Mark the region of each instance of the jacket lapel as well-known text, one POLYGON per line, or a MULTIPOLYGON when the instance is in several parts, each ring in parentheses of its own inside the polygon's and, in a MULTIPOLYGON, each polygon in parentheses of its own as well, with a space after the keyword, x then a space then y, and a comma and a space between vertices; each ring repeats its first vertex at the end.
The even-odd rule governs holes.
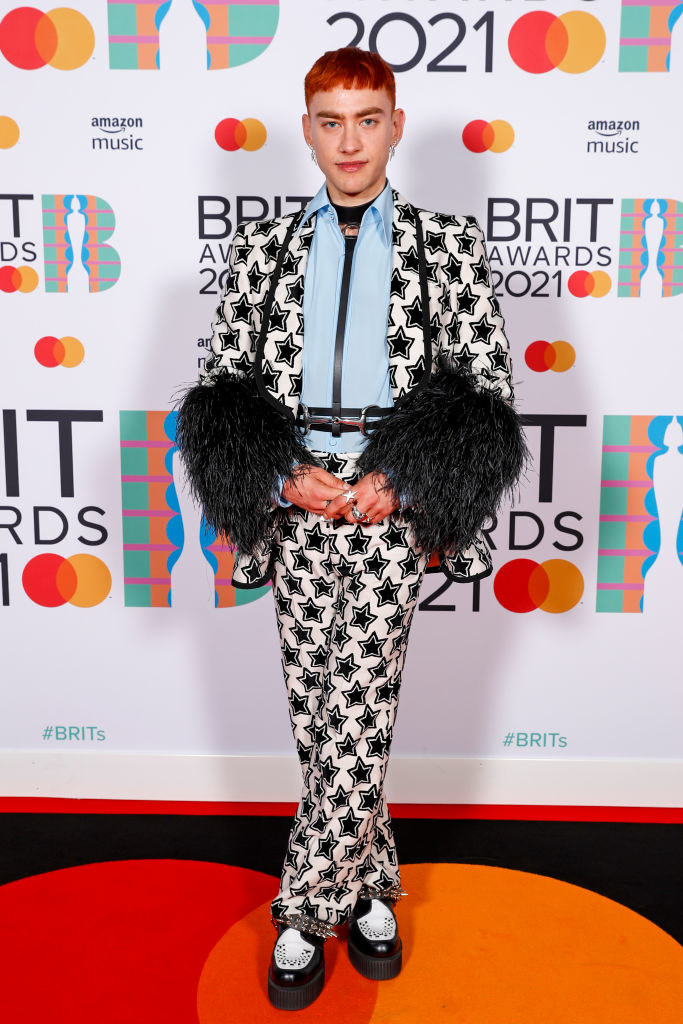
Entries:
MULTIPOLYGON (((282 414, 295 416, 302 387, 303 317, 303 301, 306 264, 315 227, 315 216, 307 221, 292 237, 283 260, 280 278, 276 288, 267 334, 260 361, 260 387, 263 394, 272 402, 276 402, 282 414)), ((284 237, 284 228, 280 234, 274 234, 264 247, 264 252, 268 257, 272 274, 284 237)))
POLYGON ((429 376, 431 365, 431 353, 427 353, 423 331, 422 309, 415 223, 416 210, 397 190, 392 189, 393 201, 393 250, 391 288, 387 330, 390 382, 394 404, 399 404, 413 388, 417 386, 429 376))
MULTIPOLYGON (((431 354, 427 354, 423 332, 422 309, 415 224, 416 209, 396 190, 392 188, 393 206, 392 249, 392 270, 387 332, 390 384, 394 405, 399 404, 413 388, 427 380, 431 368, 431 354)), ((306 265, 315 228, 316 215, 313 215, 290 240, 276 289, 264 346, 259 360, 260 372, 257 376, 261 393, 285 415, 295 416, 302 387, 302 361, 304 337, 303 302, 306 265)), ((270 273, 274 271, 278 254, 284 239, 285 228, 279 225, 263 247, 270 273)))

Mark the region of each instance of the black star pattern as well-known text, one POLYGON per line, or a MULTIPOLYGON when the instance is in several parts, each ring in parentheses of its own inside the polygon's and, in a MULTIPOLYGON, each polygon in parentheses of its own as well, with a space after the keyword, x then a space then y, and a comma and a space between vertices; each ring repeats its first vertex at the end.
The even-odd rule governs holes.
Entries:
MULTIPOLYGON (((318 674, 309 669, 304 669, 299 680, 301 684, 308 693, 319 686, 319 679, 318 674)), ((299 633, 312 634, 312 629, 310 626, 308 629, 298 624, 296 629, 299 633)), ((311 638, 308 634, 305 640, 299 642, 311 642, 311 638)), ((296 638, 295 629, 293 632, 296 638)))
POLYGON ((378 607, 382 607, 387 604, 397 604, 397 596, 399 589, 399 584, 392 584, 391 580, 387 578, 381 586, 376 589, 375 593, 378 603, 378 607))
POLYGON ((474 293, 468 283, 457 293, 457 303, 458 311, 469 315, 473 315, 477 304, 479 300, 479 296, 474 293))
POLYGON ((358 796, 359 798, 358 809, 373 812, 380 798, 378 787, 376 785, 372 785, 371 787, 365 790, 360 790, 358 796))
POLYGON ((332 581, 323 577, 317 577, 310 581, 314 590, 315 590, 316 597, 319 601, 321 595, 332 596, 334 589, 334 585, 332 581))
POLYGON ((405 298, 405 294, 409 283, 407 279, 403 277, 397 267, 392 271, 391 282, 391 296, 396 297, 405 298))
POLYGON ((376 621, 378 616, 370 611, 370 604, 368 600, 364 605, 355 607, 352 614, 351 627, 361 629, 365 634, 371 624, 376 621))
POLYGON ((494 370, 500 370, 506 373, 508 372, 509 358, 507 351, 498 340, 493 349, 488 352, 488 357, 494 370))
POLYGON ((366 554, 370 540, 370 536, 365 528, 358 525, 351 534, 348 534, 346 539, 349 555, 362 554, 366 554))
POLYGON ((321 622, 323 608, 315 603, 311 597, 308 601, 300 605, 300 608, 303 616, 306 621, 313 620, 319 622, 321 622))
POLYGON ((390 522, 386 529, 384 536, 385 547, 389 550, 406 547, 407 543, 406 539, 407 531, 407 527, 401 527, 395 522, 390 522))
POLYGON ((286 666, 291 665, 301 666, 300 653, 298 649, 288 644, 285 640, 282 645, 282 655, 283 661, 286 666))
MULTIPOLYGON (((326 666, 328 657, 328 650, 326 646, 320 645, 310 656, 311 666, 322 667, 326 666)), ((320 621, 319 617, 317 621, 320 621)))
POLYGON ((363 821, 362 817, 354 815, 352 809, 348 808, 347 814, 340 818, 340 837, 349 836, 357 839, 359 828, 363 821))
POLYGON ((294 367, 294 359, 299 349, 294 343, 293 336, 290 332, 282 341, 276 341, 276 346, 278 354, 278 359, 284 362, 290 367, 294 367))
POLYGON ((293 282, 286 284, 286 302, 294 304, 299 304, 303 302, 304 292, 304 278, 303 277, 297 277, 293 282))
POLYGON ((369 757, 384 757, 388 747, 388 739, 381 729, 373 736, 366 737, 367 751, 369 757))
POLYGON ((363 688, 357 680, 353 687, 349 690, 345 691, 343 695, 346 701, 346 709, 356 705, 362 705, 365 700, 365 696, 369 689, 368 685, 363 688))
MULTIPOLYGON (((336 673, 347 681, 349 681, 354 672, 360 667, 351 654, 345 658, 336 657, 336 673)), ((344 694, 348 702, 348 695, 353 692, 353 689, 344 694)), ((352 706, 347 703, 347 707, 352 706)))
POLYGON ((473 341, 477 343, 481 342, 488 343, 495 329, 495 325, 490 322, 483 314, 480 319, 471 323, 473 334, 473 341))
POLYGON ((419 557, 416 551, 410 549, 403 560, 397 563, 398 566, 401 570, 401 579, 403 579, 410 575, 414 575, 417 574, 419 567, 419 557))
POLYGON ((363 654, 364 658, 379 657, 381 656, 384 640, 380 638, 376 632, 374 632, 365 640, 359 640, 358 642, 363 654))
POLYGON ((378 710, 374 710, 367 704, 362 716, 358 720, 358 724, 365 730, 376 727, 376 722, 379 714, 378 710))
POLYGON ((403 626, 404 618, 406 613, 402 608, 398 607, 396 611, 393 615, 386 618, 386 623, 389 634, 390 633, 397 629, 401 628, 403 626))
POLYGON ((283 518, 278 525, 279 537, 281 541, 286 540, 292 542, 296 541, 296 533, 297 525, 295 519, 285 519, 283 518))
POLYGON ((290 695, 290 708, 293 716, 297 716, 303 714, 311 714, 307 697, 299 695, 294 690, 290 695))
POLYGON ((306 539, 305 544, 305 549, 319 552, 323 552, 326 538, 319 523, 315 523, 313 527, 304 531, 306 539))
POLYGON ((339 707, 336 705, 329 709, 328 714, 328 719, 329 723, 336 732, 340 735, 342 729, 349 717, 342 715, 339 707))
POLYGON ((399 326, 397 330, 393 331, 387 335, 387 344, 389 353, 392 358, 400 357, 407 358, 411 347, 415 342, 415 337, 406 333, 403 327, 399 326))
POLYGON ((447 249, 445 243, 445 235, 443 231, 433 232, 427 230, 424 235, 424 242, 425 250, 432 254, 439 252, 447 253, 447 249))
POLYGON ((471 266, 474 276, 473 283, 476 284, 480 283, 487 285, 489 284, 489 277, 488 268, 483 255, 477 263, 472 263, 471 266))
POLYGON ((346 623, 342 621, 336 625, 333 635, 333 641, 335 645, 339 650, 343 650, 346 645, 350 642, 352 638, 348 631, 348 627, 346 623))
POLYGON ((295 576, 287 570, 282 578, 284 584, 289 594, 291 595, 295 593, 303 596, 303 587, 302 578, 299 576, 295 576))
POLYGON ((320 767, 321 775, 327 785, 330 786, 334 784, 335 779, 341 768, 333 762, 332 758, 329 756, 323 761, 321 761, 320 767))
POLYGON ((274 303, 271 309, 269 320, 269 331, 286 331, 287 313, 285 309, 274 303))
POLYGON ((240 337, 239 333, 231 329, 226 329, 225 331, 217 332, 218 340, 219 338, 221 352, 227 351, 229 349, 233 349, 239 352, 240 337))
POLYGON ((293 558, 293 566, 295 570, 310 574, 312 571, 312 560, 306 556, 302 550, 299 548, 295 550, 293 558))
POLYGON ((463 232, 456 235, 455 239, 460 253, 469 255, 473 255, 474 248, 474 244, 476 240, 475 236, 463 232))
POLYGON ((249 325, 252 323, 252 304, 246 295, 241 295, 235 302, 231 304, 232 318, 233 323, 243 322, 249 325))
POLYGON ((334 851, 336 844, 335 838, 332 832, 330 831, 327 836, 320 838, 315 852, 317 856, 323 857, 324 859, 332 861, 334 858, 334 851))
POLYGON ((383 557, 378 547, 371 555, 363 561, 363 565, 365 572, 376 577, 378 580, 382 578, 384 571, 389 564, 389 559, 383 557))
POLYGON ((253 293, 257 293, 259 291, 261 286, 268 276, 260 270, 257 262, 255 262, 251 268, 247 273, 247 277, 250 289, 253 293))
POLYGON ((353 756, 356 755, 356 750, 358 739, 353 738, 352 734, 348 733, 344 737, 342 741, 335 742, 338 756, 341 757, 349 755, 353 756))
MULTIPOLYGON (((361 581, 360 573, 347 581, 346 588, 353 598, 357 600, 366 585, 361 581)), ((345 607, 346 601, 344 605, 345 607)))
POLYGON ((415 247, 413 247, 406 251, 399 251, 399 257, 401 261, 404 272, 409 271, 417 275, 419 272, 419 265, 417 251, 415 247))
POLYGON ((422 305, 420 297, 416 297, 410 305, 405 307, 406 319, 406 325, 409 330, 412 327, 421 328, 423 321, 422 305))
POLYGON ((276 392, 279 378, 282 376, 283 371, 278 370, 276 371, 266 359, 261 366, 263 383, 266 389, 272 392, 276 392))
POLYGON ((442 265, 442 269, 450 285, 462 282, 462 271, 463 261, 458 259, 453 253, 450 253, 447 261, 442 265))
POLYGON ((358 757, 353 768, 348 769, 348 774, 353 778, 355 786, 359 786, 360 784, 369 782, 372 772, 372 768, 369 764, 358 757))

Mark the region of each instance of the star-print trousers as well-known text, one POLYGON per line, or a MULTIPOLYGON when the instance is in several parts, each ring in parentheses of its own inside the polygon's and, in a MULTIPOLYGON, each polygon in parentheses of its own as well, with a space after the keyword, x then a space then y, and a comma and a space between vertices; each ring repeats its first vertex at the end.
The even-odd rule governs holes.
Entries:
MULTIPOLYGON (((272 921, 285 920, 302 928, 317 924, 329 933, 350 914, 358 896, 400 894, 400 875, 393 834, 383 786, 397 709, 402 672, 410 628, 428 558, 415 544, 409 519, 396 511, 379 523, 367 525, 325 521, 321 516, 291 505, 275 530, 273 588, 291 725, 303 773, 303 791, 289 836, 278 895, 271 904, 272 921)), ((333 453, 314 451, 326 469, 351 484, 361 478, 354 468, 359 452, 333 453)))

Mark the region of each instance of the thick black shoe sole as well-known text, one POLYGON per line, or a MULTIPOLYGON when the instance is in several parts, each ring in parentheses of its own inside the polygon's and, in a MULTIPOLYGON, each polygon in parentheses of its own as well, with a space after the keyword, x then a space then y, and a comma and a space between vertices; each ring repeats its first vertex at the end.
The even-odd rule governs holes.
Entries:
POLYGON ((359 950, 349 935, 347 946, 350 962, 355 969, 366 978, 373 980, 387 980, 395 977, 400 973, 402 966, 402 941, 396 953, 389 957, 373 957, 359 950))
POLYGON ((291 1010, 300 1010, 311 1004, 321 994, 325 980, 325 969, 323 961, 318 970, 309 980, 306 984, 299 986, 280 986, 272 978, 269 971, 268 978, 268 995, 271 1003, 276 1009, 291 1010))

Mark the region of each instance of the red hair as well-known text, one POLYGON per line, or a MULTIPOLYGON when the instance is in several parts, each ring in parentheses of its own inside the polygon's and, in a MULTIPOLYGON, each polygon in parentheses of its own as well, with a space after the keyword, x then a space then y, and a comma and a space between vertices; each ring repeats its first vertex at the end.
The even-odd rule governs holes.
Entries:
POLYGON ((316 61, 307 74, 304 81, 305 101, 308 109, 312 97, 318 92, 331 90, 338 87, 363 89, 386 90, 390 97, 393 110, 395 106, 396 94, 394 73, 388 63, 375 52, 364 50, 356 46, 348 46, 326 52, 316 61))

